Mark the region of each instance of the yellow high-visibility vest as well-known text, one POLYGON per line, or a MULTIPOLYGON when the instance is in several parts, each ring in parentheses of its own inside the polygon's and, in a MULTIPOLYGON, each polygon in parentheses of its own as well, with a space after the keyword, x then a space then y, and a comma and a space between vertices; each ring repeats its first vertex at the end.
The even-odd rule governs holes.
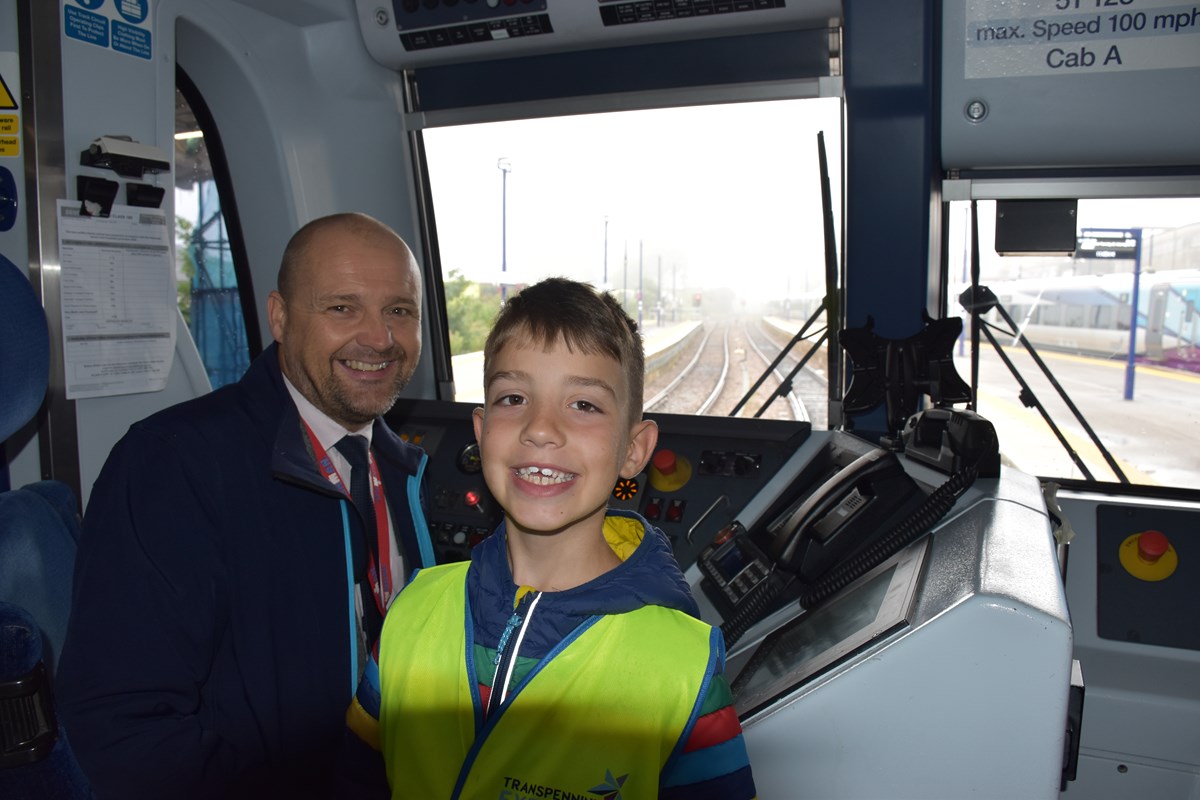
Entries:
POLYGON ((657 799, 660 773, 673 751, 682 745, 696 718, 705 690, 720 667, 716 630, 682 612, 650 605, 628 613, 597 617, 581 626, 544 659, 485 721, 473 665, 474 648, 466 633, 471 626, 466 599, 466 562, 422 569, 389 610, 380 643, 381 741, 393 798, 517 800, 522 797, 555 800, 595 800, 607 796, 630 800, 657 799))

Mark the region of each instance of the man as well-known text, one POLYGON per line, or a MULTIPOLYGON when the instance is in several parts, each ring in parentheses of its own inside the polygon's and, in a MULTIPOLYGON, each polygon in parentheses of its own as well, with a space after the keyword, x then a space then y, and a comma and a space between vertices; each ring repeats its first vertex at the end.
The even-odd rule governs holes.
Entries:
POLYGON ((113 450, 90 496, 77 559, 72 614, 58 676, 58 698, 72 744, 99 797, 326 797, 348 705, 385 608, 413 568, 433 564, 433 551, 419 498, 425 455, 393 434, 381 419, 411 377, 420 354, 421 277, 415 259, 403 241, 383 224, 362 214, 340 214, 310 222, 294 235, 285 251, 267 310, 275 343, 256 359, 240 382, 161 412, 135 424, 113 450), (369 438, 370 452, 357 468, 341 448, 347 433, 369 438))

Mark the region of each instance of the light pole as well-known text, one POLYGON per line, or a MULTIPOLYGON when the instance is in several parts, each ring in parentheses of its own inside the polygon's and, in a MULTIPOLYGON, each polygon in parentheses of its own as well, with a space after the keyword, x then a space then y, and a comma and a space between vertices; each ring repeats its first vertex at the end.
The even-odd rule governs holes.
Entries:
POLYGON ((662 323, 662 263, 661 254, 658 257, 658 282, 656 308, 656 325, 661 327, 662 323))
POLYGON ((672 323, 679 321, 677 315, 679 305, 679 301, 677 289, 677 264, 672 263, 672 287, 671 300, 672 304, 671 311, 672 309, 671 319, 672 323))
POLYGON ((507 176, 512 169, 511 161, 505 157, 498 158, 497 166, 502 174, 502 235, 501 274, 500 289, 502 306, 506 301, 506 276, 507 224, 506 207, 507 185, 507 176))
MULTIPOLYGON (((1124 399, 1133 401, 1136 364, 1137 335, 1139 311, 1139 288, 1141 272, 1142 230, 1138 228, 1124 234, 1128 237, 1131 232, 1134 243, 1133 259, 1134 263, 1132 290, 1130 301, 1131 305, 1131 311, 1129 345, 1125 376, 1124 399)), ((1149 344, 1150 325, 1148 319, 1145 328, 1145 344, 1149 344)))
POLYGON ((627 309, 628 281, 628 239, 625 240, 623 263, 623 276, 622 301, 622 308, 627 309))
POLYGON ((639 239, 638 266, 637 310, 637 321, 638 329, 641 331, 643 323, 643 241, 639 239))
POLYGON ((608 234, 609 218, 606 214, 604 217, 604 257, 602 290, 607 290, 608 282, 607 274, 608 272, 608 234))

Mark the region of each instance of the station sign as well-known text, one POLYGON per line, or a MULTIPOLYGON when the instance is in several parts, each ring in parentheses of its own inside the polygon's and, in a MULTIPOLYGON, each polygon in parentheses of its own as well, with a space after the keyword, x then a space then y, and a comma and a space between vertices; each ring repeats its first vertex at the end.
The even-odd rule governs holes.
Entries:
POLYGON ((1140 231, 1133 229, 1111 229, 1095 230, 1083 229, 1078 236, 1075 255, 1076 258, 1119 259, 1135 259, 1140 231))

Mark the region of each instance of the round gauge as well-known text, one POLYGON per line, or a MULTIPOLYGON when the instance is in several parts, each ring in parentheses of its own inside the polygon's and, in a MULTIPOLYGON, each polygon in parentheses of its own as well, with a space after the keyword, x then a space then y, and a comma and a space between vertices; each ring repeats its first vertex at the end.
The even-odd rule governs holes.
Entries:
POLYGON ((479 473, 482 467, 480 453, 478 443, 471 442, 460 450, 457 459, 458 468, 465 473, 472 474, 479 473))

